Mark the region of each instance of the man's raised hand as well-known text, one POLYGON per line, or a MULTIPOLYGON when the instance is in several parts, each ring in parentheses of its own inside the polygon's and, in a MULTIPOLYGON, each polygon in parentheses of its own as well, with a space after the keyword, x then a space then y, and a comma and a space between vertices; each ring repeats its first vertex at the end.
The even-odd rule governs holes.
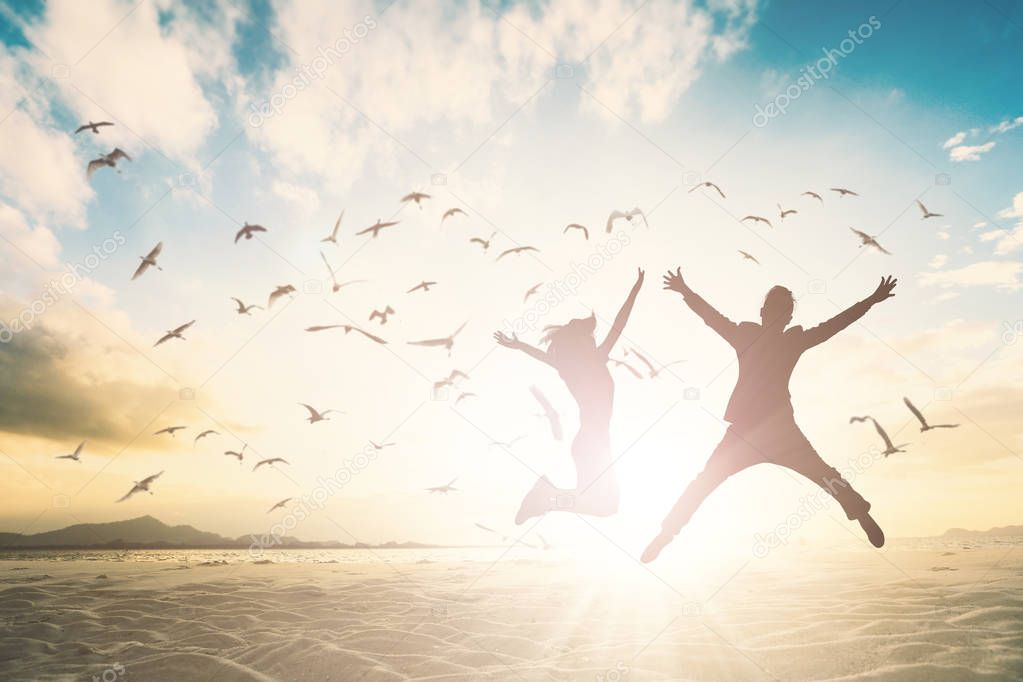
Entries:
POLYGON ((664 289, 678 292, 679 293, 685 293, 686 287, 679 267, 675 272, 669 270, 663 279, 664 289))
POLYGON ((514 332, 511 337, 500 331, 494 333, 493 338, 501 345, 510 348, 516 349, 521 347, 522 343, 514 332))
POLYGON ((870 299, 872 303, 876 304, 894 296, 893 290, 899 281, 891 276, 882 277, 877 289, 871 294, 870 299))

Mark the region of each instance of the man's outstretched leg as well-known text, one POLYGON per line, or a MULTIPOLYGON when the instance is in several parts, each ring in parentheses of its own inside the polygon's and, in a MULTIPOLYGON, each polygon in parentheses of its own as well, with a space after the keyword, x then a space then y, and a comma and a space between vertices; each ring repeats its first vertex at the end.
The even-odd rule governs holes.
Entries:
POLYGON ((665 546, 671 542, 678 533, 688 522, 703 501, 728 478, 758 461, 750 458, 749 453, 745 452, 738 438, 729 432, 711 455, 705 467, 689 485, 662 522, 662 529, 659 535, 652 540, 641 556, 641 561, 647 563, 656 559, 665 546))

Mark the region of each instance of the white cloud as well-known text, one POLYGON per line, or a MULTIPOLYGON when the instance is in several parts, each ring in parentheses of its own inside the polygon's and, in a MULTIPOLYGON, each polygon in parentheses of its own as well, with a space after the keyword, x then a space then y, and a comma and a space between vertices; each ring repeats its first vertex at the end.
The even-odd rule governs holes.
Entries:
POLYGON ((303 212, 311 214, 317 210, 320 204, 318 196, 316 192, 310 188, 279 180, 274 180, 272 187, 273 193, 286 201, 293 204, 303 212))
POLYGON ((937 295, 931 299, 932 302, 937 303, 953 300, 959 298, 960 293, 955 291, 946 291, 937 295))
POLYGON ((946 264, 948 260, 948 256, 944 254, 936 254, 931 260, 928 265, 932 268, 937 269, 942 267, 946 264))
POLYGON ((981 221, 974 224, 973 224, 972 228, 975 229, 979 229, 985 227, 988 223, 985 221, 981 221))
POLYGON ((966 145, 956 146, 951 149, 949 155, 950 160, 954 162, 973 161, 979 161, 982 155, 986 153, 995 147, 996 143, 994 141, 978 145, 966 145))
POLYGON ((1015 227, 1011 230, 1003 229, 990 230, 981 234, 980 239, 985 242, 996 241, 994 252, 997 255, 1006 255, 1023 247, 1023 191, 1014 196, 1012 206, 999 212, 998 217, 1006 219, 1019 219, 1015 227))
POLYGON ((950 233, 944 230, 936 232, 937 239, 945 241, 949 240, 951 236, 950 233))
POLYGON ((957 146, 961 144, 965 139, 967 135, 965 131, 960 131, 945 141, 943 145, 943 149, 949 149, 957 146))
POLYGON ((990 132, 996 134, 1002 134, 1012 130, 1023 125, 1023 116, 1019 116, 1012 119, 1008 119, 1001 121, 998 125, 994 126, 990 129, 990 132))
POLYGON ((957 269, 934 272, 926 272, 919 275, 919 281, 922 286, 936 286, 944 288, 961 287, 991 287, 998 290, 1016 291, 1023 287, 1020 276, 1023 271, 1023 262, 1013 261, 981 261, 957 269))
MULTIPOLYGON (((31 227, 23 214, 10 206, 0 204, 0 234, 5 242, 17 252, 17 256, 12 255, 11 258, 24 258, 32 262, 24 262, 20 266, 5 261, 4 271, 18 271, 35 267, 54 268, 59 266, 60 245, 53 233, 44 226, 31 227)), ((3 255, 7 255, 11 251, 4 249, 3 255)))

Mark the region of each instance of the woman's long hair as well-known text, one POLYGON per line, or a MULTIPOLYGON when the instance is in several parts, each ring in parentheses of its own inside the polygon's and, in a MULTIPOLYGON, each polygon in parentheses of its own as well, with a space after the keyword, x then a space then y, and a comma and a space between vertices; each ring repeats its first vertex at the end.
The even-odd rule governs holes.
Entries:
POLYGON ((549 325, 544 328, 544 335, 539 342, 548 345, 548 353, 556 360, 560 357, 567 357, 573 354, 573 350, 580 348, 580 341, 587 338, 592 344, 596 321, 595 314, 591 313, 588 318, 576 318, 563 325, 549 325))

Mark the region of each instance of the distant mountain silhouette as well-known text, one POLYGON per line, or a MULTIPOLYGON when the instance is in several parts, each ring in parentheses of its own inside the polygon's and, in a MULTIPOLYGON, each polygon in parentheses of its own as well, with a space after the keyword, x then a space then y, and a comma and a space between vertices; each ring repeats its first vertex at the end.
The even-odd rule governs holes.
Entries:
POLYGON ((941 537, 947 539, 972 538, 1009 537, 1023 536, 1023 525, 1011 525, 1009 526, 997 527, 984 531, 955 528, 948 529, 941 537))
MULTIPOLYGON (((36 534, 0 533, 0 549, 62 548, 68 549, 164 549, 168 548, 211 549, 248 548, 262 534, 247 535, 236 538, 228 538, 214 533, 202 531, 188 525, 170 526, 151 516, 147 515, 131 519, 113 522, 76 524, 62 529, 36 534)), ((361 543, 353 545, 330 541, 323 542, 303 541, 286 535, 274 546, 280 548, 428 548, 437 546, 412 542, 389 542, 377 545, 361 543)))

